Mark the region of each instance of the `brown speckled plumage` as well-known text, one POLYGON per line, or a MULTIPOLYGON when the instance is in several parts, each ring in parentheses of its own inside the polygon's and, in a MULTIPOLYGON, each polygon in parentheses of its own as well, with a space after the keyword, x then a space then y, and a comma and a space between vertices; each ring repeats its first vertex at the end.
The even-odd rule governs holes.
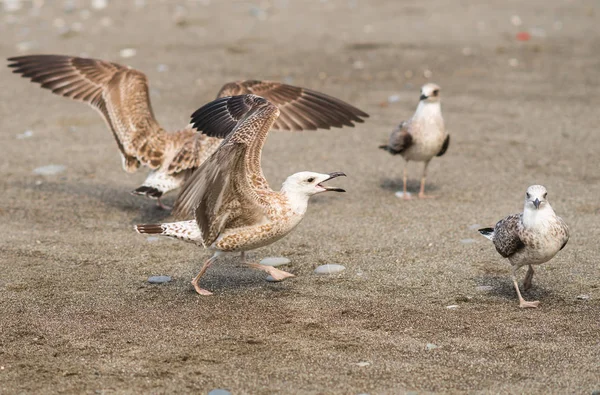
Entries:
MULTIPOLYGON (((154 225, 137 225, 136 230, 140 233, 153 233, 160 227, 160 234, 200 244, 217 252, 205 264, 192 283, 199 294, 207 295, 211 293, 200 288, 198 282, 208 266, 223 252, 247 251, 273 243, 286 235, 300 223, 306 212, 309 196, 329 190, 345 192, 341 189, 322 186, 323 182, 345 174, 341 173, 324 174, 308 172, 297 173, 287 178, 279 192, 273 191, 269 186, 261 170, 261 153, 267 135, 280 114, 278 107, 264 98, 254 95, 240 95, 221 98, 209 103, 194 113, 192 121, 195 128, 210 136, 225 136, 223 143, 219 147, 184 184, 175 204, 174 214, 182 216, 192 217, 196 220, 154 225)), ((255 268, 267 271, 273 278, 281 280, 292 275, 278 269, 256 264, 249 264, 255 268)))
MULTIPOLYGON (((216 150, 224 136, 211 136, 200 134, 190 126, 172 133, 166 132, 155 119, 150 101, 147 76, 140 71, 115 63, 95 59, 58 55, 31 55, 9 58, 9 66, 16 72, 58 95, 88 103, 101 114, 115 138, 123 159, 123 167, 128 172, 135 172, 141 165, 149 167, 152 171, 142 186, 133 192, 159 199, 164 193, 179 187, 198 166, 216 150)), ((367 114, 340 100, 312 90, 269 81, 240 81, 224 84, 217 97, 251 93, 260 94, 280 107, 282 115, 276 122, 275 127, 284 130, 313 130, 319 128, 350 126, 363 121, 367 114)))

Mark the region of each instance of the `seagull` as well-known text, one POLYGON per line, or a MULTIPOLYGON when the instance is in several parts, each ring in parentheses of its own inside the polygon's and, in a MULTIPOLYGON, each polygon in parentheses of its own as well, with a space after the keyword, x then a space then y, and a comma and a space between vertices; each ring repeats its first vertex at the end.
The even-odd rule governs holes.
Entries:
POLYGON ((400 154, 406 161, 403 172, 403 198, 407 200, 411 198, 407 190, 407 162, 412 161, 425 162, 420 187, 419 198, 431 198, 435 196, 425 195, 425 184, 428 164, 434 156, 443 156, 449 147, 450 137, 446 132, 440 106, 440 87, 430 82, 421 88, 420 101, 414 114, 410 120, 401 122, 391 133, 388 144, 381 145, 379 148, 383 149, 394 155, 400 154))
MULTIPOLYGON (((174 132, 166 132, 155 119, 150 101, 148 80, 145 74, 135 69, 115 63, 95 59, 58 55, 31 55, 8 58, 12 71, 25 77, 58 95, 87 103, 100 113, 116 140, 126 172, 134 172, 142 165, 149 168, 150 172, 143 184, 132 192, 157 200, 158 207, 171 209, 160 202, 161 197, 169 191, 179 188, 185 181, 221 144, 222 137, 213 137, 200 133, 191 124, 174 132)), ((224 84, 216 98, 245 94, 256 94, 264 97, 280 109, 281 115, 273 124, 275 129, 292 131, 326 129, 346 126, 353 127, 355 123, 362 123, 368 114, 336 98, 312 90, 270 81, 245 80, 224 84)))
POLYGON ((532 185, 527 189, 523 213, 511 215, 499 221, 494 228, 483 228, 478 231, 493 242, 497 250, 503 257, 508 258, 512 266, 512 280, 518 296, 521 308, 535 308, 539 305, 539 301, 525 301, 520 292, 516 277, 517 270, 522 266, 528 265, 528 270, 523 285, 525 290, 530 290, 534 273, 532 265, 538 265, 548 261, 564 248, 569 239, 569 230, 565 222, 555 213, 547 199, 547 189, 540 185, 532 185))
MULTIPOLYGON (((162 235, 201 245, 214 252, 205 262, 197 276, 191 282, 199 295, 212 295, 210 291, 201 288, 199 284, 200 278, 218 257, 229 252, 244 252, 268 245, 284 237, 298 225, 306 213, 309 197, 326 191, 345 192, 344 189, 323 185, 327 181, 345 175, 342 171, 327 174, 304 171, 287 177, 279 192, 270 189, 261 169, 261 152, 268 133, 280 116, 280 109, 267 99, 252 94, 224 97, 207 104, 195 112, 192 117, 193 126, 208 136, 224 139, 215 153, 203 163, 185 183, 175 203, 174 210, 175 215, 188 214, 196 219, 171 223, 136 225, 137 233, 162 235)), ((247 266, 268 272, 277 282, 294 275, 270 266, 244 262, 247 266)))

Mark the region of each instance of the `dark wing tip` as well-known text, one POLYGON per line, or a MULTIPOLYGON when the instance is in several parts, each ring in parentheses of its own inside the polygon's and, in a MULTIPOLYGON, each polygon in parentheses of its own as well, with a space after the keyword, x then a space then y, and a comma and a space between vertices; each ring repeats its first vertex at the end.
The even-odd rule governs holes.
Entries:
POLYGON ((268 104, 267 100, 259 96, 251 94, 246 95, 228 96, 220 98, 208 103, 197 110, 192 114, 191 123, 195 129, 210 137, 226 138, 235 127, 240 119, 246 115, 251 109, 268 104))
POLYGON ((447 135, 442 147, 440 150, 440 151, 436 156, 440 157, 441 156, 445 154, 449 146, 450 140, 450 135, 447 135))

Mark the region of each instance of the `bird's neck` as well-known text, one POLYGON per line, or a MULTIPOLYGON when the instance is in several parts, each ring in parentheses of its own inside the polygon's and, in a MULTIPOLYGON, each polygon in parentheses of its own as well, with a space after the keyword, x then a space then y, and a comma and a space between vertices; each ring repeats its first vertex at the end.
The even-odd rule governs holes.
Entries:
POLYGON ((285 183, 284 183, 280 192, 287 200, 290 207, 293 212, 298 215, 303 215, 306 213, 308 204, 309 197, 304 193, 300 193, 292 188, 288 188, 285 183))
POLYGON ((417 109, 414 116, 416 118, 428 118, 437 117, 441 116, 441 105, 439 101, 431 103, 429 102, 421 101, 418 105, 417 109))
POLYGON ((546 203, 544 207, 539 209, 534 209, 526 207, 523 212, 523 224, 525 228, 530 229, 538 229, 546 227, 550 222, 554 220, 555 214, 552 208, 549 203, 546 203))

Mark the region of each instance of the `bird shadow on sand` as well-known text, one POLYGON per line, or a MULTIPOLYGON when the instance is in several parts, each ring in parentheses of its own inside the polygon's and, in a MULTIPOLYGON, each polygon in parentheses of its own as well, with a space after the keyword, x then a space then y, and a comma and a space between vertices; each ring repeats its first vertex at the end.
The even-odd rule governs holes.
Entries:
MULTIPOLYGON (((37 184, 33 181, 13 182, 10 186, 18 189, 35 191, 47 195, 49 199, 53 199, 53 195, 63 194, 72 197, 92 200, 119 210, 123 212, 140 214, 134 219, 137 221, 157 221, 169 217, 172 211, 160 209, 156 204, 155 200, 148 199, 142 196, 134 195, 129 191, 109 185, 103 184, 88 184, 74 180, 57 181, 49 180, 44 180, 41 184, 37 184)), ((165 204, 172 205, 174 198, 169 198, 165 200, 165 204)))
MULTIPOLYGON (((267 274, 261 271, 247 267, 240 262, 238 257, 231 257, 223 258, 211 266, 200 281, 200 286, 212 292, 217 295, 259 290, 274 292, 279 292, 284 291, 288 288, 283 284, 294 280, 294 278, 288 279, 282 282, 272 282, 266 281, 267 274)), ((189 277, 181 276, 172 281, 178 287, 184 288, 192 295, 197 295, 193 287, 190 283, 195 273, 200 270, 203 262, 197 262, 196 266, 189 277)), ((257 264, 259 260, 248 260, 257 264)), ((195 263, 190 262, 191 266, 195 263)))
MULTIPOLYGON (((403 189, 403 182, 402 178, 385 178, 380 181, 380 187, 385 190, 388 190, 393 192, 402 191, 403 189)), ((413 180, 409 179, 407 183, 407 189, 410 193, 415 195, 419 193, 420 187, 420 180, 413 180)), ((433 192, 439 189, 435 184, 431 183, 426 183, 426 194, 433 192)))
MULTIPOLYGON (((486 295, 498 297, 503 299, 519 301, 512 281, 511 276, 499 276, 483 275, 474 278, 474 280, 478 286, 492 286, 491 290, 485 292, 486 295)), ((519 278, 518 283, 523 297, 527 300, 547 299, 552 297, 554 293, 536 281, 534 276, 531 290, 524 291, 523 286, 523 278, 519 278)))

